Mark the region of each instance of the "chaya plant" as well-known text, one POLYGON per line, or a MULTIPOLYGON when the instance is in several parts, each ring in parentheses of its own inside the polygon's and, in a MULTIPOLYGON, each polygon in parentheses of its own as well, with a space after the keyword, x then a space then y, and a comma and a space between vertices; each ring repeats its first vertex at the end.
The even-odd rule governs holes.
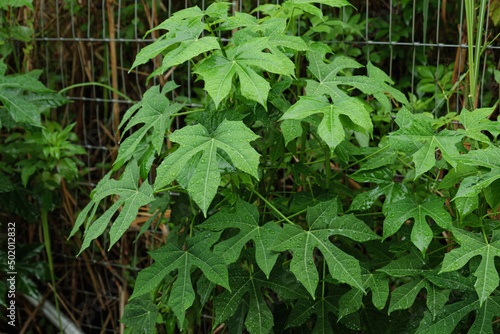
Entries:
MULTIPOLYGON (((141 50, 133 66, 140 65, 161 54, 164 60, 153 76, 190 61, 194 66, 194 77, 202 82, 208 101, 201 109, 182 111, 185 107, 167 99, 166 93, 177 87, 173 82, 149 88, 143 99, 124 114, 120 126, 128 135, 122 142, 112 171, 102 179, 93 192, 91 202, 80 212, 71 236, 85 225, 85 237, 80 253, 109 228, 110 247, 119 241, 143 205, 159 212, 171 208, 167 243, 149 254, 155 262, 140 272, 121 321, 133 332, 151 333, 164 326, 167 333, 208 328, 215 332, 250 333, 290 332, 325 333, 449 333, 455 332, 492 333, 499 330, 500 296, 497 258, 500 254, 500 224, 498 219, 500 199, 500 124, 489 118, 494 109, 463 110, 459 116, 434 119, 426 114, 412 113, 405 95, 391 87, 391 78, 369 62, 365 67, 348 57, 333 54, 328 44, 296 35, 295 21, 299 16, 302 23, 323 19, 322 9, 350 6, 345 0, 289 0, 280 5, 266 4, 259 7, 260 19, 245 13, 228 14, 228 2, 215 2, 205 10, 195 7, 179 11, 154 29, 167 31, 158 40, 141 50), (372 138, 374 105, 397 112, 396 129, 375 142, 372 138), (117 201, 103 213, 98 213, 101 200, 114 195, 117 201), (184 117, 184 126, 170 133, 172 118, 184 117)), ((152 219, 140 231, 151 227, 152 219)))

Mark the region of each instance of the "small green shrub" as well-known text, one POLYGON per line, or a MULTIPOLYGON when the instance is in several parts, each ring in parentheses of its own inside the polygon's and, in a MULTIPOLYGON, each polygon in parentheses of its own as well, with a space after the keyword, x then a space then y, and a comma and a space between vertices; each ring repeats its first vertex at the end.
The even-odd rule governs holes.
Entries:
POLYGON ((138 54, 134 67, 162 54, 163 62, 152 75, 160 75, 174 66, 193 65, 195 78, 202 82, 208 98, 202 108, 190 109, 167 99, 166 94, 177 87, 173 82, 149 88, 141 101, 125 113, 120 125, 124 135, 114 167, 93 190, 91 202, 79 214, 72 235, 85 225, 85 237, 80 253, 105 232, 111 220, 110 247, 126 232, 141 206, 149 205, 155 215, 141 228, 141 234, 153 225, 154 219, 170 208, 167 243, 149 253, 155 263, 140 272, 122 320, 131 332, 159 332, 192 331, 203 322, 213 329, 226 326, 230 333, 310 332, 315 333, 352 332, 375 333, 491 333, 500 329, 493 318, 500 315, 498 260, 500 253, 500 149, 498 141, 500 123, 488 119, 494 108, 467 110, 437 119, 430 113, 412 113, 406 96, 392 86, 391 78, 369 62, 365 67, 347 56, 333 54, 330 45, 314 40, 314 34, 298 37, 294 19, 329 22, 317 5, 334 7, 349 6, 346 0, 289 0, 280 5, 268 4, 260 5, 261 19, 242 13, 228 14, 228 3, 216 2, 203 11, 196 7, 181 10, 154 29, 168 31, 138 54), (379 117, 379 108, 396 113, 397 130, 388 133, 374 129, 372 118, 379 117), (118 199, 103 214, 97 214, 101 200, 113 195, 118 199), (184 126, 170 133, 173 118, 180 117, 184 126), (111 178, 121 170, 121 178, 111 178))

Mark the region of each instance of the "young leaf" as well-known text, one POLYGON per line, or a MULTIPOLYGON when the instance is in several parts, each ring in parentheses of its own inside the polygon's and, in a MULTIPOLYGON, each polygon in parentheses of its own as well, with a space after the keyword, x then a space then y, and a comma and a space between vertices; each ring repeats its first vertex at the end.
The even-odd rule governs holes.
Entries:
POLYGON ((185 250, 173 242, 168 243, 164 246, 150 253, 151 257, 155 260, 154 264, 140 271, 137 280, 131 299, 141 296, 154 290, 167 275, 174 270, 177 270, 177 278, 173 284, 168 303, 175 314, 180 324, 184 322, 185 312, 194 302, 195 296, 191 281, 191 271, 192 265, 200 268, 208 280, 229 289, 228 274, 227 267, 219 255, 210 251, 210 247, 219 239, 221 233, 214 233, 206 231, 188 239, 187 246, 185 250))
POLYGON ((282 230, 273 221, 259 227, 259 213, 256 206, 239 199, 236 204, 234 212, 227 208, 224 208, 197 227, 215 231, 221 231, 227 228, 236 228, 240 230, 238 234, 217 244, 214 249, 217 253, 222 254, 227 264, 231 264, 237 260, 240 254, 241 250, 249 240, 253 240, 255 245, 255 256, 257 264, 266 275, 268 277, 278 257, 279 253, 269 250, 267 246, 271 245, 277 234, 282 230))
POLYGON ((486 240, 486 237, 479 233, 473 233, 456 228, 452 228, 453 235, 461 247, 454 249, 445 255, 442 268, 440 272, 448 272, 458 270, 468 263, 471 258, 480 255, 482 259, 480 264, 474 272, 474 276, 477 277, 475 288, 479 298, 480 306, 499 285, 499 276, 494 260, 495 256, 500 257, 500 230, 495 230, 491 241, 486 240))
POLYGON ((308 231, 303 230, 301 226, 286 224, 270 249, 277 251, 284 251, 291 250, 293 254, 290 269, 314 298, 316 288, 318 284, 318 273, 313 260, 313 251, 317 247, 326 259, 331 276, 341 282, 346 283, 364 292, 361 279, 361 270, 358 260, 340 250, 330 242, 329 237, 333 235, 342 235, 357 241, 364 241, 380 239, 380 237, 373 232, 361 221, 351 215, 337 216, 338 203, 335 199, 327 202, 322 202, 315 206, 309 208, 307 213, 308 231))
POLYGON ((396 233, 400 228, 404 222, 411 218, 415 219, 411 235, 411 240, 414 245, 418 247, 420 251, 425 252, 432 239, 432 231, 426 220, 426 216, 433 218, 436 223, 443 229, 451 229, 451 217, 444 207, 445 198, 430 196, 423 201, 419 202, 411 198, 406 198, 393 203, 389 206, 384 206, 383 210, 385 215, 383 235, 384 239, 396 233))
POLYGON ((149 334, 154 334, 155 332, 156 321, 159 313, 157 306, 151 299, 150 295, 144 295, 129 302, 125 307, 122 318, 119 320, 131 330, 134 332, 139 332, 149 334))
POLYGON ((237 73, 240 83, 241 93, 245 97, 260 104, 267 109, 267 99, 270 88, 270 83, 253 69, 258 68, 268 72, 289 76, 294 76, 293 69, 284 65, 281 57, 261 51, 268 47, 269 41, 269 37, 261 37, 245 42, 227 50, 227 58, 219 55, 212 55, 199 64, 195 71, 205 82, 205 89, 212 98, 217 108, 220 103, 229 93, 233 84, 233 77, 237 73))
POLYGON ((301 120, 309 116, 320 113, 323 113, 323 118, 318 127, 318 134, 327 144, 332 149, 338 146, 345 138, 344 126, 357 130, 352 124, 372 134, 373 129, 373 125, 369 114, 362 103, 356 99, 347 97, 336 100, 333 104, 329 102, 327 98, 323 96, 308 96, 301 97, 299 101, 286 111, 280 120, 301 120), (346 121, 341 119, 341 115, 349 118, 351 122, 346 121))
POLYGON ((245 323, 246 328, 251 334, 256 333, 268 334, 274 325, 273 316, 263 297, 262 288, 269 288, 274 291, 280 296, 287 299, 307 298, 307 293, 288 271, 284 271, 281 266, 277 266, 272 272, 268 280, 262 271, 251 274, 243 270, 240 266, 232 265, 230 272, 231 292, 226 291, 216 297, 214 303, 215 307, 216 321, 215 325, 222 323, 236 312, 240 304, 245 301, 249 304, 248 312, 246 316, 245 323))
POLYGON ((143 182, 140 187, 138 186, 139 180, 139 168, 133 159, 127 166, 123 174, 119 180, 109 179, 111 172, 99 182, 93 193, 92 201, 88 204, 80 214, 70 235, 72 236, 86 220, 88 225, 85 232, 82 246, 78 255, 89 246, 91 241, 101 235, 105 230, 116 211, 122 206, 121 212, 115 220, 114 220, 110 230, 110 249, 116 243, 129 227, 131 223, 136 217, 140 207, 148 204, 154 200, 153 191, 151 185, 147 182, 143 182), (94 223, 92 220, 96 210, 101 200, 112 195, 118 196, 116 202, 103 214, 94 223), (91 209, 92 213, 88 216, 91 209))
POLYGON ((192 126, 187 126, 174 132, 168 138, 173 142, 178 142, 180 147, 166 158, 157 169, 157 177, 155 183, 155 190, 161 189, 177 179, 191 158, 201 152, 201 155, 196 162, 195 174, 190 177, 187 189, 193 199, 201 208, 205 216, 209 206, 215 195, 220 182, 220 172, 218 166, 219 158, 217 154, 218 149, 223 150, 228 156, 235 167, 258 178, 257 169, 259 162, 259 154, 250 146, 249 142, 259 138, 240 121, 230 121, 224 120, 214 133, 209 134, 206 128, 199 124, 192 126))
POLYGON ((170 126, 172 120, 171 115, 179 111, 183 106, 179 104, 171 104, 169 100, 165 97, 165 92, 160 93, 160 86, 154 86, 149 89, 145 93, 142 100, 127 110, 119 126, 120 129, 127 122, 127 126, 122 130, 125 132, 139 124, 144 124, 141 128, 137 129, 134 134, 128 137, 121 143, 117 158, 114 163, 113 170, 117 170, 135 154, 137 147, 148 132, 152 129, 152 135, 149 140, 155 151, 160 154, 167 130, 170 126))
POLYGON ((388 312, 389 314, 396 310, 407 309, 412 306, 420 290, 424 288, 428 288, 428 283, 426 279, 422 277, 414 279, 407 283, 403 285, 396 288, 391 294, 391 298, 389 307, 388 312))
POLYGON ((381 168, 376 170, 359 172, 351 176, 351 178, 358 182, 367 182, 376 183, 377 185, 374 189, 358 194, 354 199, 348 211, 359 210, 366 210, 370 208, 381 195, 385 195, 385 200, 383 206, 386 207, 391 204, 409 196, 409 191, 405 184, 399 182, 395 182, 392 171, 387 168, 381 168))

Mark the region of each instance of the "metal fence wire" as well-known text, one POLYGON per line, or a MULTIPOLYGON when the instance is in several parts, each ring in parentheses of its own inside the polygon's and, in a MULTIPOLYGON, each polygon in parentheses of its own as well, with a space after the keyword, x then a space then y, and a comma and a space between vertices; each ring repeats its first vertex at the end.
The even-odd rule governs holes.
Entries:
MULTIPOLYGON (((36 30, 34 68, 44 69, 44 79, 49 87, 59 90, 78 83, 97 82, 109 85, 138 102, 149 86, 174 80, 181 86, 172 92, 172 99, 197 107, 205 95, 200 84, 191 81, 191 63, 176 67, 159 78, 154 78, 147 84, 146 79, 158 64, 154 60, 129 71, 139 50, 158 38, 157 30, 143 39, 145 32, 160 23, 178 10, 197 5, 203 10, 214 1, 206 0, 39 0, 34 3, 35 10, 34 25, 36 30)), ((464 1, 423 0, 353 0, 354 7, 345 7, 338 9, 322 8, 329 19, 339 22, 328 41, 336 53, 352 56, 365 66, 369 60, 389 74, 397 86, 410 97, 414 111, 428 111, 440 115, 445 109, 443 99, 438 98, 444 84, 453 84, 466 70, 467 42, 464 1)), ((149 264, 146 253, 148 244, 154 237, 133 244, 138 232, 131 231, 107 254, 107 240, 102 238, 85 254, 75 259, 77 248, 70 243, 61 243, 60 249, 53 249, 53 253, 63 254, 60 263, 64 263, 65 274, 59 285, 59 290, 67 302, 63 308, 86 333, 111 333, 124 331, 118 321, 128 298, 127 277, 135 277, 136 271, 149 264)), ((106 89, 96 85, 78 87, 68 91, 68 96, 73 102, 65 107, 66 118, 77 122, 75 130, 88 154, 85 158, 85 180, 73 191, 75 213, 82 209, 92 188, 109 170, 117 151, 114 132, 122 114, 131 106, 132 102, 106 89)), ((487 106, 498 93, 498 85, 493 79, 493 70, 499 65, 500 47, 497 42, 487 46, 481 58, 479 104, 487 106)), ((277 0, 234 0, 230 10, 248 13, 255 7, 265 3, 281 3, 277 0)), ((499 25, 487 14, 483 39, 490 41, 499 31, 499 25)), ((492 13, 500 1, 489 1, 487 13, 492 13)), ((51 228, 66 236, 71 226, 51 228)), ((297 20, 297 31, 309 29, 304 21, 297 20)), ((462 103, 458 101, 451 106, 459 113, 462 103)))

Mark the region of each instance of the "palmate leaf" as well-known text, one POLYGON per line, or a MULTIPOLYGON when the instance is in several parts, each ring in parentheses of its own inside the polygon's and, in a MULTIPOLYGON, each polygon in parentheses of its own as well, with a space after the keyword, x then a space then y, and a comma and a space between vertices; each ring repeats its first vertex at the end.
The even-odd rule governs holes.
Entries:
POLYGON ((286 224, 270 248, 276 251, 285 251, 290 250, 294 253, 290 266, 292 272, 314 298, 319 279, 318 274, 313 258, 313 252, 315 248, 319 249, 327 262, 330 274, 333 278, 350 285, 364 292, 363 284, 361 278, 361 270, 358 260, 342 251, 331 243, 329 237, 335 235, 341 235, 360 242, 379 239, 381 238, 368 228, 363 222, 352 215, 337 216, 338 205, 336 199, 320 203, 308 209, 307 218, 309 229, 306 231, 297 225, 286 224))
POLYGON ((69 102, 66 98, 45 87, 38 79, 42 71, 38 70, 24 74, 12 75, 5 75, 6 67, 2 59, 0 62, 0 101, 6 110, 9 116, 14 122, 10 127, 20 124, 42 127, 40 115, 44 110, 61 106, 69 102))
POLYGON ((445 210, 444 205, 446 198, 430 196, 421 202, 415 200, 411 198, 406 198, 383 207, 383 211, 385 216, 383 234, 384 239, 394 234, 398 231, 405 221, 411 218, 414 218, 414 225, 411 234, 411 241, 420 251, 424 252, 432 240, 433 234, 431 229, 426 220, 427 216, 431 217, 440 227, 447 230, 452 227, 451 215, 445 210))
POLYGON ((137 129, 132 135, 128 137, 122 142, 116 159, 113 166, 113 170, 117 170, 135 154, 138 146, 152 128, 152 134, 149 140, 155 152, 160 154, 167 130, 170 126, 172 118, 171 116, 183 107, 179 104, 171 104, 165 95, 169 91, 179 86, 172 84, 167 86, 160 92, 160 86, 154 86, 147 90, 141 101, 127 110, 118 128, 122 128, 126 122, 127 126, 122 130, 125 132, 139 124, 144 124, 141 128, 137 129))
POLYGON ((155 190, 161 189, 179 177, 188 162, 195 156, 200 153, 194 174, 190 177, 187 189, 193 199, 201 208, 205 216, 209 206, 215 195, 221 179, 218 166, 219 158, 217 154, 217 150, 223 150, 231 160, 233 166, 253 176, 258 179, 257 169, 259 162, 259 155, 248 143, 259 137, 240 121, 230 121, 224 120, 213 133, 209 134, 206 128, 199 124, 192 126, 187 126, 174 132, 168 138, 173 142, 179 143, 180 147, 166 158, 157 169, 157 177, 155 183, 155 190))
POLYGON ((448 272, 458 270, 468 263, 471 258, 480 255, 482 258, 480 264, 474 272, 474 275, 477 279, 474 286, 479 297, 480 306, 499 285, 499 275, 495 265, 495 256, 500 257, 500 231, 495 229, 491 241, 487 241, 481 233, 473 233, 456 228, 452 228, 454 238, 462 246, 453 250, 445 255, 442 268, 440 272, 448 272))
POLYGON ((490 144, 491 142, 487 135, 481 132, 486 130, 494 134, 500 133, 500 123, 491 121, 487 117, 492 114, 496 107, 489 108, 481 108, 470 111, 464 108, 458 117, 459 120, 466 129, 457 129, 457 131, 462 133, 469 138, 486 143, 490 144))
POLYGON ((320 113, 323 113, 323 118, 318 127, 318 134, 327 144, 332 149, 338 146, 345 138, 344 126, 356 130, 367 131, 372 134, 373 129, 373 125, 369 114, 362 103, 356 99, 348 97, 337 99, 334 103, 330 103, 326 97, 322 96, 307 96, 299 98, 301 99, 284 113, 280 120, 301 120, 309 116, 320 113), (349 118, 350 121, 340 118, 343 116, 349 118))
POLYGON ((258 265, 265 274, 268 277, 280 253, 271 251, 268 248, 281 230, 279 226, 273 222, 271 222, 259 227, 259 213, 257 207, 238 198, 234 212, 228 208, 224 208, 197 227, 215 231, 221 231, 228 228, 235 228, 239 229, 239 233, 233 237, 220 242, 214 248, 215 252, 222 254, 227 264, 231 264, 239 258, 241 250, 249 240, 253 240, 255 245, 255 258, 258 265))
POLYGON ((481 307, 478 299, 473 297, 465 300, 444 306, 437 316, 434 320, 429 312, 425 312, 424 316, 416 333, 419 334, 450 334, 465 316, 473 311, 476 311, 476 317, 474 322, 467 332, 469 334, 493 334, 492 321, 492 317, 500 315, 500 297, 496 296, 494 297, 487 297, 481 307))
POLYGON ((217 38, 212 36, 200 37, 200 35, 203 31, 205 26, 203 19, 204 15, 219 17, 223 14, 225 8, 227 13, 227 4, 212 4, 205 12, 201 11, 197 6, 178 11, 169 18, 153 29, 147 32, 162 29, 169 32, 156 40, 156 41, 142 49, 137 56, 130 70, 130 71, 137 66, 147 62, 161 53, 165 56, 160 67, 153 72, 150 76, 159 75, 163 73, 173 66, 181 64, 203 53, 220 48, 217 38), (172 48, 175 44, 176 48, 172 48), (169 51, 165 54, 168 49, 169 51))
POLYGON ((457 200, 459 198, 465 198, 476 197, 481 191, 489 186, 495 181, 500 179, 500 148, 495 146, 491 146, 485 149, 471 151, 467 154, 461 155, 455 159, 456 161, 464 164, 471 165, 474 167, 481 166, 489 169, 489 172, 485 172, 481 170, 475 175, 469 176, 464 179, 456 195, 453 200, 457 200))
POLYGON ((359 210, 366 210, 370 208, 380 196, 385 195, 383 207, 386 207, 391 204, 409 196, 409 191, 404 183, 394 181, 393 172, 388 168, 381 168, 371 171, 361 171, 351 176, 351 178, 358 182, 365 182, 376 183, 377 185, 374 189, 358 194, 354 199, 348 211, 359 210))
POLYGON ((194 72, 199 75, 205 82, 205 89, 212 98, 217 108, 220 103, 230 92, 233 85, 233 78, 237 73, 240 83, 240 87, 242 95, 250 100, 257 102, 267 109, 267 99, 270 88, 269 82, 256 72, 255 68, 269 72, 287 76, 294 76, 293 67, 283 65, 288 63, 281 57, 274 54, 263 52, 269 45, 269 37, 260 37, 237 45, 227 50, 227 57, 220 55, 212 55, 200 63, 194 72))
MULTIPOLYGON (((362 274, 363 288, 366 290, 370 289, 372 293, 372 302, 377 309, 381 310, 385 307, 389 294, 389 281, 388 276, 382 273, 371 273, 366 270, 362 274)), ((357 289, 352 289, 341 296, 339 300, 339 307, 338 316, 340 320, 347 315, 358 311, 362 305, 363 294, 361 290, 357 289)))
POLYGON ((148 182, 143 182, 139 187, 139 168, 134 160, 128 163, 124 172, 119 180, 110 179, 111 172, 106 175, 99 183, 93 192, 92 200, 82 211, 79 215, 71 232, 69 237, 75 234, 83 223, 87 221, 83 242, 79 254, 89 246, 91 241, 101 235, 105 230, 116 211, 122 206, 120 213, 114 221, 110 229, 110 248, 114 245, 125 232, 136 217, 140 207, 148 204, 154 200, 153 189, 148 182), (110 208, 96 220, 92 222, 93 218, 101 200, 112 195, 117 196, 116 200, 110 208))
POLYGON ((130 301, 125 307, 123 315, 119 322, 121 322, 134 332, 139 333, 153 334, 155 331, 156 322, 159 312, 156 304, 151 299, 150 295, 144 295, 139 298, 130 301))
POLYGON ((398 112, 397 121, 400 129, 390 134, 390 142, 398 142, 398 146, 406 144, 412 148, 418 142, 420 147, 412 154, 415 167, 415 179, 432 168, 436 162, 436 148, 439 148, 443 158, 453 167, 457 166, 456 158, 460 155, 456 146, 461 140, 464 135, 455 131, 445 130, 435 133, 432 127, 432 120, 422 115, 417 114, 413 114, 404 107, 398 112))
POLYGON ((274 291, 282 298, 294 300, 300 298, 307 298, 308 294, 289 271, 283 270, 280 265, 273 269, 269 278, 261 271, 251 274, 243 270, 240 265, 232 265, 230 271, 230 279, 231 291, 226 291, 216 297, 214 301, 216 320, 214 327, 225 321, 235 313, 242 302, 246 302, 249 306, 245 321, 245 325, 247 329, 251 334, 258 333, 265 334, 269 333, 274 325, 274 318, 272 313, 265 301, 263 295, 262 288, 268 288, 274 291))
POLYGON ((210 251, 210 247, 219 239, 221 233, 216 233, 205 231, 187 240, 187 246, 185 250, 174 242, 169 242, 164 246, 150 253, 151 256, 155 261, 152 265, 144 269, 139 272, 134 291, 130 299, 138 297, 150 292, 156 288, 168 274, 177 269, 177 277, 173 285, 168 301, 168 305, 173 310, 180 324, 184 323, 185 311, 193 304, 195 297, 195 293, 191 281, 191 268, 195 266, 201 269, 201 270, 208 280, 225 288, 230 289, 228 278, 228 273, 226 265, 219 255, 210 251))
POLYGON ((346 97, 347 95, 345 91, 339 87, 344 85, 356 88, 366 94, 374 95, 383 105, 387 105, 387 98, 383 95, 389 92, 394 99, 406 105, 409 103, 404 94, 385 83, 386 77, 382 78, 380 72, 370 63, 368 67, 370 77, 358 75, 352 76, 339 76, 338 74, 342 71, 349 68, 359 68, 363 66, 351 58, 343 56, 337 56, 327 65, 324 60, 326 53, 331 51, 329 47, 325 47, 325 43, 314 43, 311 48, 307 53, 309 64, 308 68, 318 81, 312 80, 307 80, 306 92, 308 96, 327 95, 331 97, 333 101, 346 97))
POLYGON ((313 15, 323 19, 323 14, 321 10, 317 7, 312 4, 321 4, 330 6, 335 7, 352 6, 348 1, 344 0, 288 0, 283 3, 283 8, 286 9, 291 10, 296 8, 313 15))

